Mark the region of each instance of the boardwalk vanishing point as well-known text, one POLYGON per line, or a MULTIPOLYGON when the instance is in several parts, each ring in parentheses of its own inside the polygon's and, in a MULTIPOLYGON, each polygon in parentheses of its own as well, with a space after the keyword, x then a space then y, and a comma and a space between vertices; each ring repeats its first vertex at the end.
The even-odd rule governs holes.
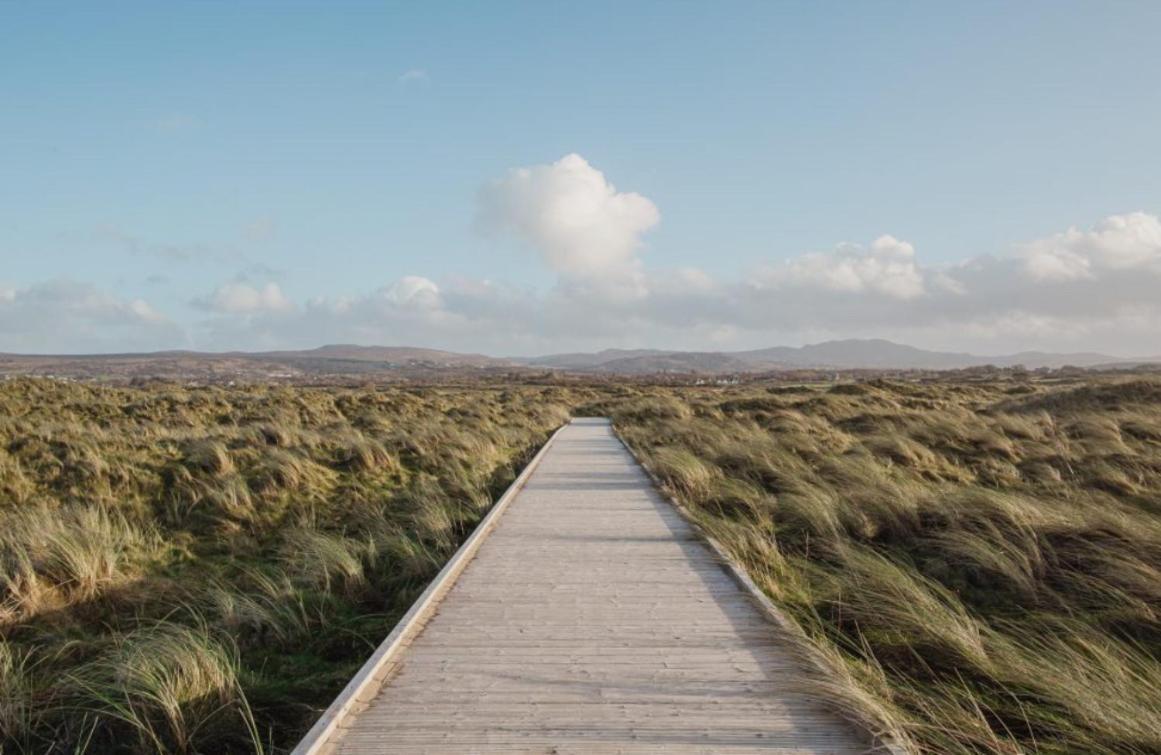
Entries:
POLYGON ((876 749, 871 738, 801 691, 806 666, 794 657, 785 639, 650 480, 603 419, 581 417, 559 431, 296 749, 296 754, 325 753, 863 753, 876 749))

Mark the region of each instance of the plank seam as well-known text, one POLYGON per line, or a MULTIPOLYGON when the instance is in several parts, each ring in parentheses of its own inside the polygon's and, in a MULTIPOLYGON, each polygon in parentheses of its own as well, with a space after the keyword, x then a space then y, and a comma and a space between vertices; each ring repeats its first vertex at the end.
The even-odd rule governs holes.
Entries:
MULTIPOLYGON (((684 504, 672 496, 662 482, 622 437, 616 426, 612 425, 613 434, 647 475, 659 496, 673 507, 711 549, 723 569, 760 609, 761 613, 784 633, 795 639, 800 658, 808 662, 813 669, 825 678, 833 678, 833 672, 828 665, 809 644, 809 640, 799 625, 787 616, 752 579, 741 564, 711 535, 700 524, 684 504)), ((910 751, 887 734, 870 731, 871 736, 877 741, 876 750, 892 755, 910 755, 910 751)), ((850 721, 863 729, 863 721, 850 721)))
POLYGON ((435 609, 476 554, 486 538, 497 526, 500 517, 517 495, 561 432, 569 425, 566 421, 549 438, 484 517, 468 539, 457 550, 407 612, 292 751, 291 755, 320 755, 329 751, 331 737, 357 705, 373 696, 387 679, 390 665, 407 642, 420 632, 435 609))

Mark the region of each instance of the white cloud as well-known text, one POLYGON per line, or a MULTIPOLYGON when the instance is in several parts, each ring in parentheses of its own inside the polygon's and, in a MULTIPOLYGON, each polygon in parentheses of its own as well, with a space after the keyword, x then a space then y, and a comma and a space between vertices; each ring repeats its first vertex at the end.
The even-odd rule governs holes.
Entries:
POLYGON ((382 296, 385 300, 402 309, 433 311, 439 309, 442 305, 439 288, 434 282, 426 278, 418 276, 405 276, 382 290, 382 296))
POLYGON ((1067 249, 1053 248, 1030 248, 1026 255, 1024 265, 1026 274, 1034 280, 1044 282, 1053 282, 1070 281, 1093 278, 1090 259, 1067 249))
POLYGON ((801 289, 817 288, 829 291, 856 294, 869 292, 900 299, 911 299, 925 294, 923 274, 916 261, 914 247, 887 234, 878 238, 867 248, 854 244, 842 244, 831 252, 807 254, 765 269, 762 284, 775 289, 791 287, 801 289))
POLYGON ((490 327, 489 321, 482 319, 477 322, 465 314, 463 305, 448 306, 440 287, 429 279, 419 276, 406 276, 363 295, 311 299, 302 307, 287 311, 264 311, 245 316, 219 316, 203 322, 198 326, 199 339, 220 348, 289 347, 304 347, 335 342, 348 342, 466 348, 476 334, 490 327))
POLYGON ((87 353, 114 350, 145 350, 180 347, 186 343, 184 333, 167 318, 143 300, 121 298, 90 285, 67 280, 54 280, 22 288, 0 288, 0 351, 40 353, 62 352, 87 353))
POLYGON ((536 249, 565 282, 583 285, 639 287, 640 265, 638 254, 642 246, 642 235, 660 222, 660 214, 653 202, 639 194, 621 192, 579 154, 569 154, 554 163, 513 169, 504 177, 485 186, 479 194, 478 217, 480 225, 487 230, 511 234, 536 249))
POLYGON ((207 297, 195 300, 194 305, 218 314, 235 315, 249 315, 259 313, 283 313, 294 309, 293 304, 283 293, 276 283, 270 282, 259 288, 243 282, 235 281, 224 284, 207 297))
POLYGON ((147 302, 141 299, 133 299, 126 303, 128 311, 138 318, 143 322, 154 323, 162 323, 166 322, 167 318, 156 310, 147 302))
POLYGON ((1140 211, 1127 214, 1110 216, 1089 231, 1082 231, 1074 227, 1062 233, 1028 243, 1021 250, 1025 260, 1025 268, 1032 278, 1043 281, 1068 281, 1094 277, 1099 270, 1161 269, 1161 221, 1155 216, 1140 211))
POLYGON ((429 76, 425 69, 414 68, 406 71, 398 76, 398 82, 404 85, 429 81, 429 76))

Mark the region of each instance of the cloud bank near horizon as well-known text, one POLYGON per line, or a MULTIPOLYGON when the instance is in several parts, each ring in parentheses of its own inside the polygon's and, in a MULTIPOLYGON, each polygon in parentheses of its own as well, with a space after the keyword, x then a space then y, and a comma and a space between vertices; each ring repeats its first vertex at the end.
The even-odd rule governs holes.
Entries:
POLYGON ((646 236, 662 219, 655 202, 637 193, 621 191, 580 155, 570 153, 554 163, 516 168, 479 189, 475 223, 484 234, 515 241, 533 251, 557 279, 549 290, 532 291, 486 279, 431 280, 420 270, 352 297, 292 300, 276 282, 228 281, 190 303, 202 316, 193 325, 179 325, 143 298, 122 299, 82 283, 58 281, 0 289, 0 351, 106 351, 181 347, 258 349, 308 347, 330 342, 405 344, 509 354, 634 345, 697 349, 740 348, 842 337, 884 336, 923 346, 997 352, 1036 348, 1051 350, 1095 349, 1125 355, 1151 356, 1161 351, 1155 337, 1161 324, 1161 218, 1143 211, 1109 216, 1090 228, 1074 228, 950 265, 926 265, 912 243, 889 235, 768 262, 736 280, 722 280, 698 268, 669 268, 646 255, 646 236))

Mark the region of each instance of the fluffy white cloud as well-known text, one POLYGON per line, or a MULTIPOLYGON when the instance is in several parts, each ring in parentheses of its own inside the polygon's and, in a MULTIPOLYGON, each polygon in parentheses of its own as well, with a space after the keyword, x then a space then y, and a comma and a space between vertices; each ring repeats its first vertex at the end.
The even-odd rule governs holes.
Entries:
POLYGON ((640 266, 637 255, 642 245, 642 235, 660 222, 660 214, 653 202, 639 194, 621 192, 579 154, 569 154, 554 163, 513 169, 504 177, 485 186, 479 194, 479 222, 485 229, 513 234, 540 252, 550 267, 567 281, 590 283, 629 283, 635 287, 640 266))
POLYGON ((323 343, 347 342, 463 348, 480 332, 489 327, 492 320, 483 318, 476 320, 464 313, 471 306, 460 301, 449 307, 440 288, 435 282, 420 276, 406 276, 363 295, 310 299, 303 307, 285 311, 268 311, 233 317, 218 316, 197 325, 198 340, 219 348, 271 348, 316 346, 323 343))
POLYGON ((233 281, 222 285, 210 295, 194 302, 196 306, 216 313, 233 315, 240 314, 248 315, 260 313, 283 313, 294 309, 293 304, 283 293, 276 283, 270 282, 259 288, 243 282, 233 281))
POLYGON ((762 285, 777 289, 792 287, 802 289, 820 288, 828 291, 848 293, 874 293, 900 299, 911 299, 925 294, 924 277, 916 262, 914 246, 889 235, 882 235, 867 248, 854 244, 843 244, 831 252, 807 254, 764 270, 762 285))
POLYGON ((1101 271, 1145 269, 1155 271, 1161 270, 1161 218, 1142 212, 1110 216, 1091 230, 1085 231, 1074 227, 1064 232, 1024 245, 1022 252, 1027 273, 1034 279, 1044 281, 1066 281, 1094 278, 1101 271))
POLYGON ((90 285, 67 280, 54 280, 22 288, 0 288, 0 351, 39 353, 175 348, 185 345, 185 335, 180 329, 144 300, 121 298, 90 285))
POLYGON ((381 294, 384 299, 397 307, 404 309, 433 311, 439 309, 442 305, 439 288, 432 280, 419 276, 405 276, 382 290, 381 294))

